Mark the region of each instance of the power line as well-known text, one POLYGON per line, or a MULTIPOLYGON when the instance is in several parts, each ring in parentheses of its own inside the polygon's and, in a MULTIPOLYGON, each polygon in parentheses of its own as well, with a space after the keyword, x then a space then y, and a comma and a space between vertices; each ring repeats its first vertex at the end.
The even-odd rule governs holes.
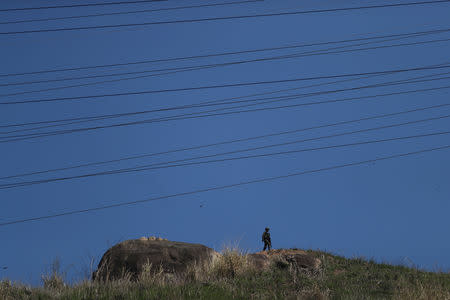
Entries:
MULTIPOLYGON (((70 118, 54 120, 39 121, 23 123, 17 123, 2 125, 0 125, 0 128, 22 127, 27 126, 68 122, 79 121, 93 121, 126 116, 130 116, 164 111, 181 110, 190 108, 194 108, 206 106, 211 106, 211 104, 217 105, 228 104, 227 101, 242 99, 271 94, 315 87, 339 83, 364 79, 371 76, 367 76, 365 77, 354 78, 330 82, 320 83, 311 85, 292 88, 279 90, 274 90, 266 92, 250 94, 239 96, 224 98, 216 100, 204 101, 203 102, 186 105, 168 107, 160 109, 156 109, 140 111, 112 114, 99 115, 93 116, 70 118)), ((6 134, 18 131, 11 131, 9 132, 0 132, 0 134, 6 134)), ((64 126, 72 123, 66 124, 59 124, 64 126)), ((27 130, 33 130, 36 128, 30 128, 27 130)), ((36 127, 39 129, 47 127, 36 127)), ((383 75, 377 75, 375 76, 385 76, 383 75)))
MULTIPOLYGON (((423 44, 438 42, 449 41, 450 39, 441 39, 438 40, 390 45, 375 47, 355 49, 340 51, 333 51, 325 52, 331 49, 335 49, 353 47, 358 45, 348 45, 327 49, 310 51, 297 54, 292 54, 279 56, 237 61, 217 64, 212 64, 182 67, 169 68, 153 70, 138 71, 101 75, 93 75, 89 76, 60 79, 55 79, 18 83, 11 83, 3 84, 3 86, 53 82, 70 80, 87 79, 102 77, 107 77, 138 74, 147 74, 133 77, 123 78, 93 82, 57 87, 26 91, 4 94, 0 94, 0 97, 6 97, 22 95, 26 94, 44 92, 72 88, 89 86, 107 83, 119 82, 129 80, 141 79, 145 78, 176 74, 181 72, 185 72, 209 69, 218 67, 222 67, 238 65, 249 63, 263 62, 284 59, 288 59, 311 56, 318 55, 322 55, 342 53, 368 50, 372 49, 385 48, 423 44), (149 73, 154 73, 156 72, 166 72, 164 73, 148 74, 149 73)), ((365 42, 364 44, 379 43, 384 41, 365 42)), ((407 37, 395 38, 398 39, 409 38, 407 37)))
POLYGON ((262 2, 265 0, 248 0, 244 1, 239 1, 222 3, 208 4, 197 5, 185 6, 174 7, 153 9, 137 10, 131 11, 127 11, 108 13, 92 14, 86 15, 70 16, 51 18, 46 18, 25 20, 11 21, 4 22, 0 22, 0 25, 24 23, 41 22, 62 20, 75 19, 94 17, 99 17, 119 15, 135 14, 144 13, 148 13, 164 11, 179 10, 186 9, 199 8, 214 7, 241 4, 258 2, 262 2))
MULTIPOLYGON (((356 45, 349 45, 343 46, 320 50, 311 51, 297 54, 293 54, 271 57, 237 61, 233 62, 182 67, 170 68, 155 70, 138 71, 101 75, 94 75, 68 78, 43 80, 26 82, 0 84, 0 86, 13 86, 29 84, 57 82, 70 80, 89 79, 103 77, 108 77, 137 74, 148 74, 133 77, 108 80, 58 87, 35 90, 18 92, 6 94, 0 94, 0 97, 7 97, 42 92, 89 86, 107 83, 119 82, 129 80, 141 79, 151 77, 175 74, 182 72, 186 72, 222 67, 246 64, 247 63, 263 62, 284 59, 289 59, 312 56, 346 53, 370 50, 407 46, 419 45, 450 41, 450 38, 446 39, 442 39, 414 42, 377 46, 362 48, 334 51, 330 51, 328 50, 343 48, 353 47, 365 44, 379 43, 388 41, 389 40, 368 42, 356 45), (149 74, 147 73, 164 72, 168 71, 164 73, 149 74)), ((395 39, 400 39, 409 38, 410 36, 397 38, 395 39)))
MULTIPOLYGON (((380 75, 374 75, 356 78, 353 78, 329 82, 314 84, 306 86, 302 86, 293 88, 273 90, 267 92, 263 92, 231 97, 224 98, 215 100, 205 101, 198 103, 187 105, 178 106, 163 108, 164 111, 174 110, 198 107, 198 105, 205 105, 215 103, 219 103, 228 101, 248 98, 290 91, 322 86, 327 85, 352 81, 364 79, 377 76, 384 76, 387 74, 382 74, 380 75)), ((2 125, 0 125, 0 128, 22 127, 27 126, 58 123, 77 121, 85 121, 119 117, 126 116, 143 114, 155 112, 155 110, 145 110, 143 111, 138 111, 126 113, 110 114, 92 116, 71 118, 53 120, 39 121, 23 123, 17 123, 2 125)), ((9 132, 3 132, 0 134, 5 134, 9 132)))
MULTIPOLYGON (((340 53, 342 52, 327 52, 327 51, 353 47, 377 43, 383 43, 403 39, 419 37, 427 35, 445 33, 450 31, 450 29, 431 31, 424 33, 407 33, 393 37, 388 36, 380 36, 368 38, 364 38, 365 41, 370 40, 371 42, 357 44, 353 44, 336 47, 297 53, 287 54, 279 56, 266 57, 248 60, 243 60, 225 63, 221 63, 180 67, 173 68, 156 69, 139 71, 93 75, 40 80, 4 83, 0 84, 0 87, 11 86, 24 85, 42 83, 57 82, 73 80, 90 79, 104 77, 142 74, 144 73, 174 71, 184 70, 193 68, 197 69, 198 68, 220 66, 225 66, 231 64, 236 64, 259 61, 287 58, 294 58, 305 55, 308 55, 325 52, 324 54, 329 54, 340 53), (381 40, 379 41, 372 41, 373 40, 381 40)), ((292 45, 259 49, 244 51, 247 53, 252 53, 301 48, 310 47, 310 45, 303 44, 297 45, 292 45)), ((385 45, 380 47, 392 47, 413 45, 417 43, 426 43, 448 41, 448 39, 442 39, 438 40, 424 41, 403 44, 385 45)), ((378 48, 364 48, 352 49, 349 51, 356 51, 378 49, 378 48)), ((327 44, 336 44, 349 43, 347 39, 346 41, 329 43, 327 44)), ((222 56, 230 54, 216 54, 222 56)), ((143 65, 143 62, 138 63, 143 65)))
MULTIPOLYGON (((204 118, 205 117, 219 116, 252 112, 257 112, 270 110, 281 109, 304 106, 324 104, 335 103, 382 97, 420 92, 441 90, 450 88, 450 86, 442 86, 444 87, 439 87, 416 90, 374 95, 354 97, 348 98, 296 104, 271 107, 267 107, 254 109, 216 113, 209 113, 212 112, 224 110, 231 108, 217 109, 194 113, 190 113, 167 117, 123 123, 119 123, 108 125, 101 125, 93 127, 81 128, 64 130, 49 132, 44 132, 2 137, 0 139, 0 143, 6 143, 32 139, 45 137, 59 135, 109 128, 113 128, 133 125, 154 123, 179 120, 204 118)), ((236 107, 232 107, 231 109, 259 105, 262 103, 257 103, 255 104, 248 104, 236 107)), ((425 80, 420 81, 412 81, 407 83, 425 82, 425 80)), ((435 80, 450 79, 450 77, 434 79, 435 80)), ((274 100, 263 103, 264 104, 278 101, 280 100, 274 100)), ((348 89, 346 90, 356 90, 364 87, 348 89)), ((294 98, 284 100, 291 100, 299 97, 292 97, 294 98)))
POLYGON ((364 129, 329 135, 286 142, 243 149, 181 159, 151 164, 142 165, 130 168, 117 169, 66 177, 61 177, 31 181, 24 181, 0 185, 0 190, 46 183, 63 181, 107 175, 139 172, 160 169, 208 164, 211 163, 226 162, 244 159, 267 157, 290 154, 337 148, 377 143, 419 138, 450 134, 450 131, 432 133, 409 136, 398 137, 385 139, 335 145, 285 151, 228 158, 216 159, 204 161, 183 163, 189 161, 215 157, 229 155, 239 153, 290 145, 348 135, 391 128, 420 123, 445 119, 450 117, 450 115, 442 116, 393 124, 364 129))
POLYGON ((159 152, 136 155, 123 157, 111 160, 87 163, 65 167, 43 170, 0 177, 0 180, 7 179, 17 178, 54 172, 63 171, 80 168, 108 164, 137 159, 157 156, 174 153, 189 151, 236 143, 284 135, 331 127, 350 124, 370 120, 401 115, 438 108, 446 107, 450 106, 450 103, 441 104, 392 113, 382 114, 356 119, 324 124, 303 128, 266 134, 257 136, 235 139, 213 143, 189 147, 185 147, 159 152))
POLYGON ((359 38, 334 41, 319 42, 304 44, 305 43, 291 45, 247 50, 235 51, 231 51, 219 53, 214 53, 202 55, 188 56, 157 59, 136 61, 121 63, 87 66, 45 70, 18 73, 0 74, 0 77, 7 77, 27 75, 33 75, 47 73, 73 71, 114 67, 134 65, 177 61, 207 58, 252 53, 268 51, 282 50, 287 49, 308 47, 342 43, 354 42, 368 40, 377 39, 398 37, 410 35, 424 35, 438 33, 442 33, 450 31, 449 27, 444 29, 412 32, 397 34, 393 34, 381 36, 359 38))
MULTIPOLYGON (((418 135, 399 137, 379 140, 375 140, 343 144, 310 148, 285 151, 244 156, 211 160, 206 161, 194 162, 179 164, 172 164, 161 166, 138 167, 125 169, 118 171, 112 171, 104 174, 104 175, 111 174, 118 174, 128 172, 137 172, 149 170, 188 166, 221 162, 230 161, 253 158, 267 157, 297 153, 345 147, 370 144, 375 143, 394 141, 434 136, 445 135, 450 134, 450 131, 444 131, 418 135)), ((449 118, 450 115, 443 116, 398 124, 383 126, 376 128, 371 128, 366 130, 362 130, 334 135, 335 136, 340 136, 376 130, 401 126, 434 120, 439 120, 449 118)), ((263 149, 278 146, 286 145, 316 140, 333 137, 333 135, 307 139, 292 142, 276 144, 267 146, 256 147, 254 148, 263 149)), ((242 151, 232 151, 236 153, 248 151, 246 149, 242 151)), ((222 155, 226 155, 222 153, 214 156, 222 155)), ((160 165, 159 163, 154 165, 160 165)), ((193 160, 193 158, 188 160, 193 160)))
MULTIPOLYGON (((149 122, 163 121, 168 120, 178 119, 188 116, 195 116, 207 113, 239 108, 243 108, 253 106, 258 106, 271 103, 298 99, 308 97, 365 89, 390 86, 406 84, 430 82, 449 79, 450 77, 442 77, 427 79, 422 79, 424 78, 450 74, 450 72, 443 72, 445 73, 434 74, 411 78, 403 80, 398 80, 380 83, 342 89, 322 91, 306 93, 294 94, 283 96, 269 97, 243 100, 227 101, 208 101, 195 104, 163 108, 136 112, 115 114, 92 117, 87 117, 83 120, 61 124, 57 124, 30 128, 15 130, 7 132, 3 132, 0 134, 8 134, 17 132, 32 131, 40 129, 65 126, 94 121, 100 121, 108 119, 129 116, 133 116, 157 112, 162 112, 181 109, 198 108, 214 106, 219 106, 252 102, 257 103, 235 106, 227 107, 204 111, 180 114, 172 116, 155 119, 146 120, 137 122, 137 124, 149 122)), ((437 90, 435 88, 410 91, 405 93, 437 90)), ((311 102, 314 103, 333 103, 337 100, 329 100, 324 102, 311 102)), ((404 91, 399 93, 380 94, 383 95, 395 95, 404 94, 404 91)), ((436 88, 438 90, 443 88, 436 88)), ((9 138, 7 136, 2 138, 9 138)), ((130 124, 136 124, 133 122, 130 124)))
MULTIPOLYGON (((258 62, 278 60, 279 59, 288 59, 311 56, 346 53, 369 50, 387 48, 406 46, 429 44, 439 42, 445 42, 450 41, 450 39, 440 39, 436 40, 398 44, 379 46, 354 49, 324 52, 328 50, 311 51, 314 53, 293 55, 288 55, 276 57, 257 59, 226 63, 206 65, 195 67, 190 67, 172 68, 177 70, 164 73, 160 73, 126 78, 123 78, 101 81, 59 87, 36 90, 18 92, 6 94, 0 94, 0 97, 4 97, 22 95, 26 94, 42 92, 66 89, 70 88, 90 86, 107 83, 119 82, 129 80, 141 79, 150 77, 154 77, 179 73, 193 71, 229 66, 258 62)), ((140 71, 135 73, 146 73, 153 72, 155 71, 140 71)), ((335 48, 353 47, 354 45, 338 47, 335 48)), ((375 44, 379 42, 371 42, 375 44)), ((128 72, 131 73, 135 72, 128 72)))
POLYGON ((282 109, 296 107, 313 105, 334 103, 381 97, 404 94, 427 91, 449 89, 450 85, 445 87, 427 89, 392 93, 369 96, 357 97, 326 101, 305 103, 272 107, 254 109, 219 113, 206 114, 202 115, 172 118, 168 118, 154 119, 128 123, 115 124, 107 126, 100 126, 88 128, 76 129, 46 133, 41 133, 33 135, 26 135, 26 137, 16 137, 1 141, 0 143, 6 143, 52 136, 65 134, 109 128, 119 127, 140 124, 152 123, 168 121, 203 118, 206 117, 219 116, 251 112, 268 111, 266 110, 282 109))
MULTIPOLYGON (((0 128, 21 127, 25 126, 71 122, 64 124, 57 124, 63 126, 69 125, 80 122, 72 122, 77 121, 86 122, 128 116, 144 114, 156 112, 184 109, 227 104, 236 103, 241 103, 246 101, 235 101, 231 102, 229 101, 272 94, 322 86, 353 81, 375 77, 388 75, 390 74, 380 74, 378 75, 371 75, 357 78, 353 78, 309 85, 291 88, 274 90, 238 96, 224 98, 216 100, 211 100, 193 104, 149 110, 131 112, 127 113, 110 114, 84 117, 70 118, 55 120, 40 121, 23 123, 19 123, 4 125, 0 125, 0 128)), ((448 71, 444 73, 440 73, 408 78, 407 81, 416 79, 420 79, 449 74, 448 71)), ((305 96, 308 94, 299 94, 295 95, 267 98, 263 98, 248 100, 247 101, 255 101, 271 99, 284 99, 285 97, 298 96, 305 96)), ((6 132, 0 132, 0 134, 9 134, 9 133, 46 128, 50 126, 44 126, 40 127, 28 128, 24 130, 17 130, 6 132)), ((446 65, 446 63, 435 65, 430 66, 439 66, 446 65)), ((404 80, 389 82, 387 83, 403 82, 404 80)), ((381 84, 386 84, 386 82, 381 84)))
POLYGON ((101 98, 108 97, 114 97, 132 95, 154 94, 175 92, 188 91, 192 91, 208 89, 212 89, 236 87, 251 86, 271 84, 296 82, 303 81, 349 77, 382 74, 390 74, 407 72, 438 69, 449 68, 450 66, 446 65, 447 66, 433 66, 419 67, 404 69, 400 69, 379 71, 331 75, 308 77, 276 80, 241 83, 236 83, 216 85, 203 86, 179 88, 166 89, 132 92, 108 94, 81 96, 43 99, 20 100, 5 102, 0 102, 0 105, 25 104, 34 103, 64 101, 101 98))
POLYGON ((256 179, 225 185, 216 186, 180 193, 166 195, 162 196, 152 197, 146 199, 127 202, 123 202, 84 209, 67 211, 55 214, 51 214, 37 217, 25 218, 7 222, 0 223, 0 227, 16 224, 60 217, 108 209, 133 205, 149 202, 174 198, 178 197, 191 195, 213 191, 229 189, 235 187, 273 181, 294 177, 302 175, 311 174, 338 169, 354 166, 362 165, 397 158, 405 157, 442 150, 449 149, 450 145, 446 145, 444 146, 424 149, 416 151, 387 156, 380 157, 373 159, 354 162, 316 169, 291 173, 285 175, 256 179))
POLYGON ((165 2, 168 0, 139 0, 137 1, 127 1, 113 2, 99 3, 77 4, 70 5, 54 6, 29 7, 21 8, 16 8, 0 9, 0 12, 23 11, 30 10, 40 10, 51 9, 72 8, 84 7, 101 6, 122 5, 137 4, 142 3, 161 2, 165 2))
POLYGON ((76 27, 70 27, 50 29, 41 29, 20 31, 0 32, 0 35, 12 35, 36 33, 63 32, 84 30, 118 28, 125 28, 156 25, 180 24, 204 22, 230 20, 247 19, 282 16, 289 16, 306 14, 335 12, 348 11, 352 11, 368 9, 391 8, 395 7, 412 6, 446 3, 450 2, 450 0, 435 0, 433 1, 427 1, 403 3, 389 4, 352 7, 340 8, 322 9, 303 11, 259 14, 235 16, 216 17, 208 18, 190 19, 152 22, 133 23, 90 26, 76 27))
MULTIPOLYGON (((278 59, 288 59, 311 56, 322 55, 345 53, 377 49, 404 46, 416 45, 450 41, 450 39, 441 39, 437 40, 425 41, 390 45, 370 47, 354 49, 336 51, 322 52, 326 50, 321 50, 311 54, 289 55, 280 57, 259 59, 235 62, 228 63, 207 65, 197 67, 175 68, 179 70, 165 73, 160 73, 147 75, 143 75, 129 78, 122 78, 89 83, 78 84, 74 85, 36 90, 19 92, 7 94, 0 94, 0 97, 21 95, 40 92, 59 90, 70 88, 89 86, 107 83, 119 82, 127 80, 132 80, 158 76, 174 74, 182 72, 186 72, 228 66, 257 62, 277 60, 278 59)), ((149 73, 145 71, 142 71, 142 73, 149 73)))
MULTIPOLYGON (((228 107, 207 111, 206 113, 251 106, 271 103, 327 94, 347 91, 351 91, 368 88, 382 87, 392 85, 412 83, 416 83, 447 79, 446 77, 442 78, 436 78, 429 80, 416 80, 437 76, 450 74, 450 72, 433 74, 410 78, 403 80, 399 80, 344 89, 333 90, 299 94, 294 94, 285 96, 269 97, 264 98, 232 101, 221 100, 201 102, 197 104, 186 105, 149 110, 135 112, 114 114, 93 116, 89 117, 84 117, 44 122, 46 121, 34 122, 40 124, 52 124, 52 125, 48 125, 22 129, 18 129, 0 133, 4 135, 21 132, 32 131, 48 128, 65 126, 89 122, 106 120, 114 118, 129 116, 134 116, 158 112, 165 112, 174 110, 218 106, 251 102, 257 102, 257 104, 246 105, 235 107, 228 107), (265 100, 275 100, 273 101, 259 102, 265 100), (69 122, 61 124, 61 123, 61 122, 69 122), (60 123, 60 124, 53 124, 51 123, 60 123)), ((359 80, 364 78, 356 78, 351 79, 315 84, 299 88, 289 89, 287 90, 294 90, 345 82, 359 80)), ((16 124, 0 126, 4 128, 32 124, 30 123, 23 124, 16 124)), ((177 118, 180 117, 200 114, 198 113, 189 113, 176 116, 177 118)), ((238 99, 247 98, 247 96, 241 96, 239 97, 235 97, 231 100, 238 98, 238 99)), ((262 94, 272 94, 275 92, 271 91, 262 94)), ((2 138, 9 138, 7 136, 2 138)))
MULTIPOLYGON (((191 66, 166 68, 160 69, 155 69, 140 71, 125 72, 108 74, 103 74, 73 77, 57 78, 40 80, 4 83, 0 84, 0 87, 24 85, 46 83, 66 81, 88 79, 119 76, 161 72, 187 70, 209 67, 225 66, 245 63, 290 58, 294 58, 318 54, 329 54, 342 53, 340 52, 326 52, 328 51, 365 45, 375 43, 382 43, 402 39, 413 38, 426 35, 442 33, 450 31, 450 29, 444 31, 440 30, 436 32, 432 32, 417 34, 414 33, 406 34, 389 39, 382 37, 367 38, 370 40, 375 40, 382 39, 379 41, 374 41, 357 44, 353 44, 330 48, 290 54, 246 60, 242 60, 223 63, 197 65, 191 66)), ((273 51, 273 49, 282 50, 289 49, 304 48, 306 45, 291 45, 282 47, 259 49, 254 50, 250 53, 273 51)), ((440 40, 423 41, 401 44, 385 45, 379 47, 392 47, 427 43, 448 41, 450 39, 438 39, 440 40)), ((373 48, 360 48, 356 49, 350 49, 351 52, 355 51, 370 50, 373 48)), ((11 96, 9 95, 1 95, 4 96, 11 96)))

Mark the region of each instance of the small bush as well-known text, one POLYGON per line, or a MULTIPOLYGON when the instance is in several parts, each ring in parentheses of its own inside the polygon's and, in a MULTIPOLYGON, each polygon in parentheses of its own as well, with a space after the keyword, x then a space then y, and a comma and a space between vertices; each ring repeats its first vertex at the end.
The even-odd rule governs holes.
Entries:
POLYGON ((249 263, 248 256, 236 247, 232 248, 228 247, 222 251, 221 255, 212 262, 210 270, 210 274, 214 276, 213 277, 221 279, 231 279, 241 275, 250 271, 251 267, 249 263))

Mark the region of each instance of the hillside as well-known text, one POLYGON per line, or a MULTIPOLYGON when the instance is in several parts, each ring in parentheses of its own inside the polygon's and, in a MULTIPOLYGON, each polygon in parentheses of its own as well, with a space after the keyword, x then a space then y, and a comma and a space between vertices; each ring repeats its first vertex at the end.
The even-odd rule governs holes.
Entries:
POLYGON ((296 249, 275 251, 270 255, 271 263, 268 269, 260 270, 249 265, 249 256, 238 251, 227 249, 211 266, 191 266, 182 274, 166 274, 160 269, 148 265, 137 280, 130 280, 129 276, 113 281, 99 282, 86 281, 71 285, 66 285, 58 272, 43 277, 43 287, 33 288, 3 280, 0 284, 0 299, 7 299, 208 299, 450 299, 450 274, 426 272, 411 268, 376 263, 372 261, 359 258, 349 259, 321 251, 307 250, 306 253, 321 261, 318 269, 296 268, 281 259, 278 254, 283 252, 302 251, 296 249))

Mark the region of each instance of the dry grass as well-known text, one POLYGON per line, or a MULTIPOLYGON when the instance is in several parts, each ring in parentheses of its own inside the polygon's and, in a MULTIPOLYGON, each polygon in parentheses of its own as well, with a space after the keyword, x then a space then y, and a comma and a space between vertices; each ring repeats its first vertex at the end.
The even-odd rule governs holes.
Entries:
POLYGON ((438 300, 450 300, 450 282, 446 285, 438 285, 434 282, 426 281, 424 282, 417 279, 408 279, 405 275, 399 279, 399 282, 394 294, 393 299, 406 299, 429 300, 433 299, 438 300), (410 288, 412 284, 415 288, 410 288))
POLYGON ((245 253, 237 247, 225 247, 222 251, 220 256, 215 259, 210 265, 210 267, 207 271, 212 277, 218 279, 231 278, 235 278, 236 276, 240 276, 246 273, 254 271, 250 263, 249 262, 247 253, 245 253))
POLYGON ((65 276, 66 275, 62 273, 60 269, 60 263, 59 259, 55 259, 51 265, 51 269, 47 273, 42 275, 41 278, 43 285, 44 289, 52 290, 55 291, 59 291, 66 287, 65 280, 64 281, 65 276))

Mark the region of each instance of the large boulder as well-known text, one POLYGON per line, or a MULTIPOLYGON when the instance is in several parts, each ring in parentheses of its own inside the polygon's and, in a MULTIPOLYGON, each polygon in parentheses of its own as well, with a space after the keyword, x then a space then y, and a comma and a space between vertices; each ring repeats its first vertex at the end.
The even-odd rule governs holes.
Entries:
POLYGON ((169 241, 160 239, 144 238, 136 240, 129 240, 119 243, 108 250, 103 256, 98 266, 98 270, 93 273, 93 280, 112 280, 120 278, 127 274, 134 279, 142 272, 146 264, 150 264, 155 268, 161 268, 166 273, 181 273, 185 271, 188 266, 194 263, 209 263, 219 254, 212 249, 200 244, 195 244, 169 241))

